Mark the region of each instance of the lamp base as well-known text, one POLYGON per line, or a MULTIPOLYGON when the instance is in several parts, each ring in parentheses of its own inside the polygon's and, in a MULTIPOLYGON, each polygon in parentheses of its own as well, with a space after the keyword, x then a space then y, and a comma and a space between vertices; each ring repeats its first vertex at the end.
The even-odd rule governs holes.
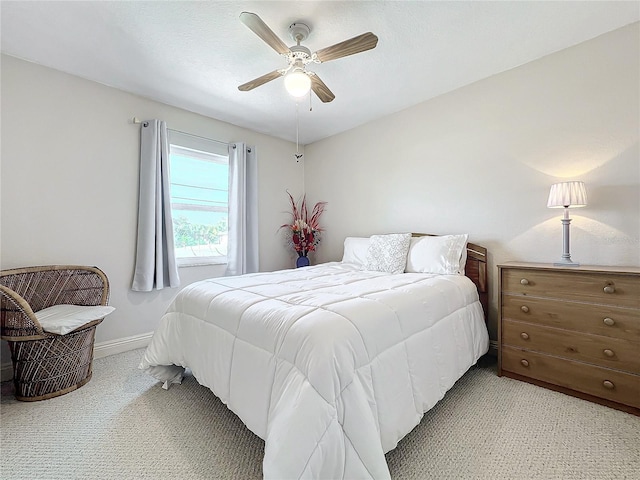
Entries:
POLYGON ((554 262, 553 266, 570 267, 576 267, 580 266, 580 263, 574 262, 570 260, 568 261, 566 261, 554 262))
POLYGON ((570 237, 569 232, 571 219, 569 217, 569 210, 567 206, 565 206, 564 216, 561 220, 563 227, 563 253, 559 262, 555 262, 553 266, 570 267, 576 267, 580 265, 580 264, 571 260, 570 249, 570 237))

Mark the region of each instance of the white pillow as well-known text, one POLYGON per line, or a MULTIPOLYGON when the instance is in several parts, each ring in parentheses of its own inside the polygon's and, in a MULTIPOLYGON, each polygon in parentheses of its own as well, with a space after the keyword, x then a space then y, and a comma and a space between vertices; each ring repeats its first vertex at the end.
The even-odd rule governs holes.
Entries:
POLYGON ((409 248, 411 237, 410 233, 404 234, 397 234, 375 235, 371 236, 367 254, 367 262, 366 266, 367 270, 380 271, 395 274, 404 272, 406 265, 407 255, 409 248))
POLYGON ((361 267, 365 267, 367 263, 367 255, 370 239, 367 237, 346 237, 344 243, 344 250, 342 262, 356 264, 361 267))
POLYGON ((412 238, 410 247, 407 258, 406 271, 412 273, 457 274, 464 274, 464 269, 466 262, 466 247, 468 234, 460 235, 428 236, 412 238))
POLYGON ((110 306, 84 306, 63 304, 49 307, 34 313, 36 317, 45 332, 63 335, 94 320, 102 319, 116 309, 110 306))

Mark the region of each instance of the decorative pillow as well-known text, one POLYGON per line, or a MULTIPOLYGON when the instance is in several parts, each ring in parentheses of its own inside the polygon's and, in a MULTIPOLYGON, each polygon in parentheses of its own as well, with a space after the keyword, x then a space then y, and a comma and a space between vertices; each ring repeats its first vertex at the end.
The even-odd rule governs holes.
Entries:
POLYGON ((361 267, 365 267, 367 263, 367 254, 370 241, 370 238, 366 237, 346 237, 344 243, 344 250, 342 262, 356 264, 361 267))
POLYGON ((407 258, 406 271, 413 273, 458 274, 464 274, 464 269, 466 261, 466 247, 468 234, 460 235, 428 236, 412 238, 410 247, 407 258))
POLYGON ((84 306, 63 304, 49 307, 34 313, 36 317, 45 332, 63 335, 92 321, 103 318, 114 311, 116 308, 109 306, 84 306))
POLYGON ((411 233, 397 234, 375 235, 371 236, 369 246, 368 246, 366 267, 368 270, 379 271, 395 274, 404 272, 411 238, 411 233))

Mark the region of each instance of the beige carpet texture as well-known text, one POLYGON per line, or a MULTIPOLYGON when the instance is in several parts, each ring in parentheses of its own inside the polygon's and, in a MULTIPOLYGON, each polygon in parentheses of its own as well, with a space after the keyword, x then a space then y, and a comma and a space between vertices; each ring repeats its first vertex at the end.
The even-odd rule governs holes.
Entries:
MULTIPOLYGON (((149 479, 261 479, 264 442, 253 434, 206 388, 189 375, 182 384, 165 391, 155 380, 137 369, 143 349, 95 360, 93 379, 77 391, 49 400, 31 403, 14 401, 8 384, 4 384, 0 408, 0 478, 4 480, 111 479, 126 480, 149 479)), ((386 456, 393 479, 508 479, 513 480, 640 479, 640 418, 632 415, 511 379, 496 377, 495 362, 485 366, 472 368, 422 420, 420 424, 386 456)))

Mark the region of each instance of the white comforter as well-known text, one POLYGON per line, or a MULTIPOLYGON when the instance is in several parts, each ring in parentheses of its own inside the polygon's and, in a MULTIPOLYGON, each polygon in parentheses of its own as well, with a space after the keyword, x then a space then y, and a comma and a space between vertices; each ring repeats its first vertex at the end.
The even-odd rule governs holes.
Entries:
POLYGON ((420 419, 488 349, 488 336, 475 286, 467 277, 452 275, 404 274, 394 275, 360 270, 353 265, 336 262, 299 269, 211 279, 184 287, 165 314, 139 366, 160 380, 167 381, 172 371, 157 366, 174 365, 190 368, 199 383, 211 389, 254 433, 265 440, 264 477, 271 479, 323 479, 390 478, 384 454, 419 423, 420 419))

